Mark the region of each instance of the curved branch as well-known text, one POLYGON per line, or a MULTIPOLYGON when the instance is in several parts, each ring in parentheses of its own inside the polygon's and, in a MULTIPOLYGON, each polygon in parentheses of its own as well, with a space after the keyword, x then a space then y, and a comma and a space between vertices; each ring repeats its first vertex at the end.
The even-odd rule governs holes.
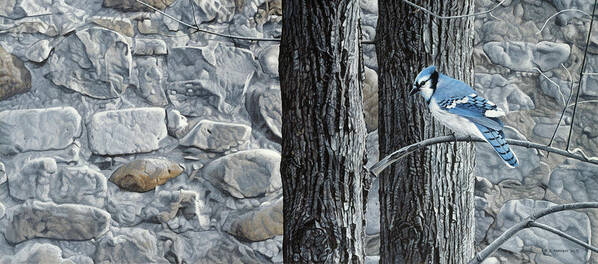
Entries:
POLYGON ((480 263, 494 252, 505 242, 509 239, 519 231, 526 228, 532 227, 533 224, 538 218, 554 213, 567 210, 583 209, 588 208, 598 208, 598 202, 583 202, 579 203, 574 203, 551 206, 551 207, 541 210, 529 216, 522 221, 516 224, 508 229, 504 232, 496 239, 489 245, 477 254, 468 264, 478 264, 480 263))
POLYGON ((245 40, 254 41, 267 41, 280 42, 280 39, 272 38, 264 38, 248 37, 231 35, 223 34, 203 29, 199 28, 198 26, 192 25, 176 18, 140 0, 134 0, 139 3, 177 22, 188 27, 204 33, 218 36, 233 39, 245 40))
MULTIPOLYGON (((428 146, 441 143, 454 142, 485 142, 485 140, 478 138, 473 138, 469 136, 458 136, 451 135, 447 136, 441 136, 428 139, 406 146, 392 153, 376 163, 368 170, 376 177, 378 176, 380 172, 395 162, 403 158, 409 154, 415 151, 428 146)), ((598 165, 598 158, 590 157, 590 158, 560 149, 528 141, 511 139, 506 139, 506 142, 511 145, 542 150, 586 162, 598 165)))
POLYGON ((529 224, 530 227, 534 227, 538 228, 543 229, 550 232, 567 239, 581 246, 598 253, 598 248, 593 246, 574 237, 562 231, 550 226, 543 224, 535 222, 533 222, 529 224))

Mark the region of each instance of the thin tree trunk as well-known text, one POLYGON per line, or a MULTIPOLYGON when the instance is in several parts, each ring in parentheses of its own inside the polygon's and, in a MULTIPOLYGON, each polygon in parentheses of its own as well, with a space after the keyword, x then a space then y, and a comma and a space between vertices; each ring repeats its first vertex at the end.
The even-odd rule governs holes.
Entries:
MULTIPOLYGON (((381 263, 466 263, 474 254, 474 204, 473 185, 474 149, 472 144, 462 143, 451 143, 432 146, 405 159, 383 172, 380 178, 381 263)), ((473 17, 444 20, 436 19, 402 1, 390 0, 379 0, 379 15, 376 35, 380 38, 376 45, 379 67, 379 146, 381 158, 403 146, 450 132, 441 125, 433 120, 424 101, 419 95, 409 98, 408 93, 418 72, 430 64, 435 64, 440 71, 472 85, 473 77, 473 17)), ((472 14, 474 0, 451 1, 436 0, 419 0, 414 2, 437 14, 446 15, 472 14)))
POLYGON ((281 170, 284 200, 284 227, 283 254, 285 263, 364 263, 363 221, 364 216, 363 191, 364 174, 362 169, 365 149, 365 125, 363 117, 361 84, 359 30, 359 2, 355 0, 284 0, 283 5, 283 29, 280 49, 279 64, 283 110, 282 117, 282 132, 283 136, 281 170))

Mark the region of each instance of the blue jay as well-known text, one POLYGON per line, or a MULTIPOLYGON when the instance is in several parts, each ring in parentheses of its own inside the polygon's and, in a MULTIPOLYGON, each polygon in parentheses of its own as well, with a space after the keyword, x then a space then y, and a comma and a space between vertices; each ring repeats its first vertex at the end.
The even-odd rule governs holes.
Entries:
POLYGON ((429 110, 435 118, 437 120, 457 134, 467 136, 477 137, 483 139, 489 143, 508 166, 513 168, 518 166, 518 160, 506 142, 503 130, 504 125, 502 121, 497 118, 505 115, 504 111, 499 108, 495 104, 480 96, 469 86, 463 82, 439 73, 434 66, 429 66, 420 72, 415 79, 410 95, 414 95, 418 92, 422 95, 428 105, 429 110))

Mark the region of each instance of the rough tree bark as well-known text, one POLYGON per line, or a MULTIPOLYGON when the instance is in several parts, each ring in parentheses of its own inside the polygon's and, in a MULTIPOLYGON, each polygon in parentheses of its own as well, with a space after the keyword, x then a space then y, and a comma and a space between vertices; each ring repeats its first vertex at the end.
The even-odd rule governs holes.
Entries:
MULTIPOLYGON (((380 178, 381 240, 381 263, 466 263, 474 254, 474 204, 473 185, 474 149, 471 143, 453 143, 432 146, 405 159, 383 172, 380 178)), ((418 72, 432 63, 442 72, 471 84, 473 79, 473 17, 444 20, 436 19, 402 1, 390 0, 379 0, 379 12, 376 49, 379 67, 379 149, 382 158, 405 145, 450 132, 432 118, 423 99, 418 95, 409 98, 408 93, 418 72)), ((473 0, 453 1, 433 0, 412 1, 439 15, 460 15, 473 13, 473 0)))
POLYGON ((363 118, 360 61, 359 2, 355 0, 285 0, 283 6, 283 26, 279 60, 279 68, 282 98, 282 132, 283 136, 281 170, 284 200, 284 227, 283 254, 285 263, 364 263, 363 228, 364 209, 362 189, 365 175, 362 170, 365 145, 365 126, 363 118))

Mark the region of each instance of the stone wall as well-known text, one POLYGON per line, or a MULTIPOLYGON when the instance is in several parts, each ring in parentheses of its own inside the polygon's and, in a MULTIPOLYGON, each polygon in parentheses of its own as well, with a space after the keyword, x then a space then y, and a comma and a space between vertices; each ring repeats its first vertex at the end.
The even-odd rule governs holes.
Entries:
MULTIPOLYGON (((281 107, 278 74, 278 43, 243 41, 198 33, 131 0, 55 0, 10 0, 0 7, 0 233, 0 263, 33 262, 40 257, 57 262, 92 263, 116 262, 227 263, 281 263, 282 206, 280 173, 281 107)), ((475 88, 507 112, 505 133, 508 137, 548 143, 569 94, 571 81, 577 87, 589 17, 580 12, 566 11, 543 23, 559 10, 578 9, 590 14, 592 0, 559 1, 507 0, 494 12, 476 17, 475 88)), ((579 201, 597 201, 598 167, 533 150, 514 147, 522 167, 508 170, 491 149, 482 144, 477 147, 476 188, 477 247, 478 251, 516 221, 549 204, 579 201)), ((281 36, 281 0, 233 0, 147 1, 178 19, 224 34, 272 38, 281 36)), ((532 229, 522 232, 503 246, 487 263, 578 263, 598 261, 590 252, 544 231, 532 229)), ((583 83, 572 143, 590 155, 598 155, 598 131, 593 112, 598 94, 598 76, 591 75, 583 83)), ((377 63, 373 44, 364 46, 365 71, 364 93, 370 165, 377 159, 377 63)), ((591 241, 592 231, 598 232, 598 214, 592 210, 559 213, 542 220, 585 241, 591 241)), ((376 181, 370 194, 367 234, 368 263, 377 261, 379 225, 376 181)), ((374 39, 377 14, 377 0, 361 0, 364 39, 374 39)), ((598 30, 594 32, 589 48, 587 72, 598 72, 598 30)), ((553 146, 564 147, 572 117, 569 107, 553 146)), ((476 0, 478 12, 492 8, 498 1, 476 0)))

